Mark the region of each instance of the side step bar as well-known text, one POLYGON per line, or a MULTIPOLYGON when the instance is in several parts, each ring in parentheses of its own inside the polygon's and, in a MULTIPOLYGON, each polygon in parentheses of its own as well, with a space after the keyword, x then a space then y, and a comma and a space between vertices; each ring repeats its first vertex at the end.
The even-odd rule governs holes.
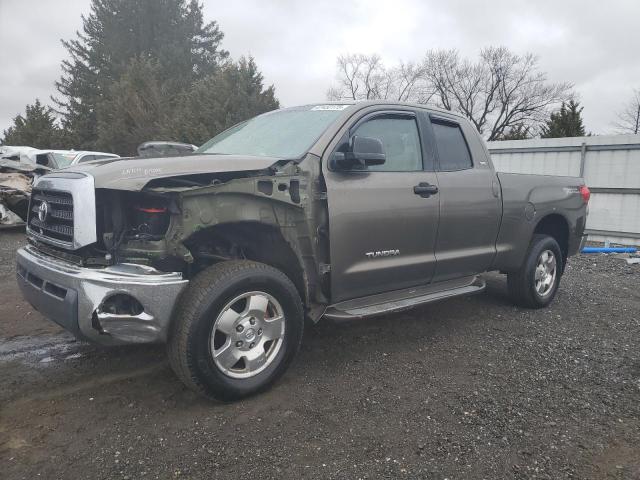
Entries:
POLYGON ((338 303, 327 307, 324 317, 336 320, 350 320, 398 312, 421 305, 453 297, 481 293, 486 287, 485 281, 481 277, 475 276, 457 280, 443 282, 435 284, 370 296, 338 303))

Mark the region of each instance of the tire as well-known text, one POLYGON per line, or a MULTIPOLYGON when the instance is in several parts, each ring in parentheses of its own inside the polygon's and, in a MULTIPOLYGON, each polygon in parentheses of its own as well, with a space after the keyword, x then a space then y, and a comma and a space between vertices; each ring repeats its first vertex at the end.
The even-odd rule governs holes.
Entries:
POLYGON ((169 333, 168 344, 168 357, 174 372, 191 389, 211 399, 230 401, 240 399, 266 390, 286 371, 299 349, 303 335, 304 315, 301 299, 293 283, 280 271, 267 265, 251 261, 235 260, 218 263, 199 273, 191 282, 178 304, 169 333))
POLYGON ((513 302, 517 305, 529 308, 536 309, 545 307, 551 303, 557 292, 563 270, 564 262, 561 250, 556 240, 548 235, 535 234, 529 246, 523 266, 517 271, 508 273, 507 279, 509 294, 513 302), (549 260, 553 260, 554 268, 552 273, 549 260))

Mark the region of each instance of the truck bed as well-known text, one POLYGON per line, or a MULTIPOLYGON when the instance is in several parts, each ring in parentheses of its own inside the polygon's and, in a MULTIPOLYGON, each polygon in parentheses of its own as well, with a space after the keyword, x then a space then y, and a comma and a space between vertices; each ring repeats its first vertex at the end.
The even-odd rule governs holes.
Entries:
POLYGON ((568 230, 567 254, 572 255, 578 250, 581 238, 570 234, 583 230, 586 219, 586 208, 578 188, 585 183, 580 177, 505 173, 498 172, 497 177, 500 183, 503 212, 499 232, 496 243, 496 258, 494 264, 495 269, 509 271, 520 266, 527 251, 527 247, 539 219, 552 215, 558 220, 566 223, 568 230))

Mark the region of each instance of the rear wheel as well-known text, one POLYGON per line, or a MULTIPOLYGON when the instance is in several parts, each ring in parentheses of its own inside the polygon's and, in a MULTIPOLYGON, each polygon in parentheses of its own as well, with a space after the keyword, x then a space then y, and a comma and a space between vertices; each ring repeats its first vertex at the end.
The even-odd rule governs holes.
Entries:
POLYGON ((546 307, 556 295, 562 273, 563 264, 562 252, 556 240, 548 235, 535 234, 531 242, 523 266, 517 271, 508 273, 508 285, 510 297, 518 305, 530 308, 539 308, 546 307))
POLYGON ((211 398, 222 400, 234 400, 262 391, 274 383, 284 372, 299 349, 303 331, 303 313, 301 300, 294 285, 283 273, 267 265, 249 261, 230 261, 217 264, 202 272, 193 280, 177 308, 168 343, 169 358, 174 371, 187 386, 211 398))

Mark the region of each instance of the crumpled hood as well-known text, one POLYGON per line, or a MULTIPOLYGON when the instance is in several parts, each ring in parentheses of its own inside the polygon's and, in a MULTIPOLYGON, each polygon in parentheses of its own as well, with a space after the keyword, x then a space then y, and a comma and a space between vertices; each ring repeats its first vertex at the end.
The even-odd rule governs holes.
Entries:
POLYGON ((189 154, 189 155, 169 157, 141 157, 108 159, 80 164, 64 170, 64 172, 82 172, 90 174, 95 180, 95 188, 100 188, 133 191, 141 191, 148 182, 154 179, 208 173, 257 171, 266 169, 279 160, 271 157, 264 157, 210 154, 189 154))

